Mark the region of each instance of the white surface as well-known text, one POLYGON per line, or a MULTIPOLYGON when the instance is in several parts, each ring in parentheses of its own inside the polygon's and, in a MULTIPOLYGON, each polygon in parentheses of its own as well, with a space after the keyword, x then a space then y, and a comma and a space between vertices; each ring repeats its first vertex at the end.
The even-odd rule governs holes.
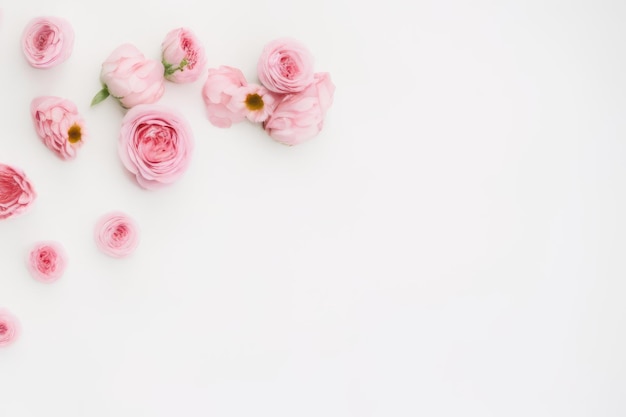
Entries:
POLYGON ((265 0, 240 2, 134 1, 93 3, 32 1, 4 3, 1 30, 0 161, 24 168, 40 194, 30 213, 0 224, 0 304, 20 317, 24 331, 18 343, 0 351, 0 417, 45 416, 270 416, 274 417, 419 416, 626 416, 625 187, 626 3, 619 1, 474 1, 386 2, 377 8, 362 2, 265 0), (158 57, 162 36, 179 25, 192 28, 207 47, 210 66, 233 65, 254 81, 256 60, 265 42, 287 35, 306 43, 316 58, 316 70, 330 72, 338 89, 323 132, 309 143, 291 149, 274 142, 257 127, 244 123, 223 131, 206 121, 200 91, 204 79, 187 86, 169 84, 161 103, 177 107, 187 115, 197 138, 191 170, 174 187, 146 192, 129 179, 115 154, 122 110, 111 100, 89 109, 102 61, 119 44, 130 41, 151 57, 158 57), (77 102, 92 135, 74 162, 61 162, 37 140, 28 114, 30 99, 41 94, 61 95, 77 102), (71 60, 51 70, 34 70, 25 63, 19 45, 21 31, 31 17, 50 14, 70 19, 77 35, 71 60), (133 214, 142 229, 142 243, 132 259, 114 260, 97 252, 91 231, 98 216, 114 208, 133 214), (29 244, 44 238, 62 241, 72 258, 64 279, 48 287, 30 279, 23 263, 29 244))

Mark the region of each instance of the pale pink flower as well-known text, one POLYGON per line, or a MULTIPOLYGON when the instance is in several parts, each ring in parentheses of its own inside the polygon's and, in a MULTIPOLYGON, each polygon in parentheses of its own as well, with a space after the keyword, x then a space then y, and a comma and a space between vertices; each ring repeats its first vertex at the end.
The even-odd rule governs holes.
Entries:
POLYGON ((313 57, 307 48, 302 44, 292 39, 285 38, 281 38, 268 43, 263 50, 257 65, 257 70, 259 79, 264 86, 270 91, 282 94, 301 92, 313 82, 313 65, 314 61, 313 57))
POLYGON ((255 84, 248 84, 237 89, 233 94, 232 98, 226 107, 235 114, 244 114, 248 120, 257 123, 262 123, 267 119, 274 109, 276 100, 273 94, 263 87, 255 84))
POLYGON ((192 130, 183 116, 167 107, 156 105, 140 105, 130 110, 123 118, 119 141, 119 154, 124 165, 129 171, 135 175, 139 185, 147 189, 155 189, 173 183, 182 176, 189 166, 194 146, 192 130))
POLYGON ((0 308, 0 347, 7 346, 11 344, 16 341, 19 336, 20 332, 20 326, 19 321, 12 313, 5 309, 0 308))
POLYGON ((234 123, 241 122, 247 117, 243 107, 234 111, 229 106, 233 96, 237 92, 240 87, 247 85, 244 75, 239 69, 227 66, 222 66, 216 69, 212 68, 208 70, 208 77, 203 87, 202 94, 206 109, 208 119, 213 125, 223 128, 228 128, 234 123))
POLYGON ((164 68, 162 63, 156 60, 148 59, 134 46, 130 44, 123 44, 114 50, 102 65, 101 78, 104 88, 92 99, 92 105, 96 104, 103 100, 110 95, 119 100, 123 108, 131 108, 139 104, 149 104, 158 101, 164 93, 164 68))
POLYGON ((187 83, 195 81, 200 77, 204 70, 206 63, 206 58, 203 46, 191 30, 184 28, 179 28, 171 31, 167 34, 162 44, 162 60, 165 70, 165 78, 176 83, 187 83))
POLYGON ((36 192, 28 179, 22 171, 14 167, 0 163, 0 219, 6 219, 22 213, 28 209, 36 198, 36 192))
POLYGON ((79 114, 76 105, 72 102, 64 98, 51 96, 41 96, 32 100, 30 109, 35 128, 39 137, 40 137, 45 145, 62 159, 66 160, 75 158, 77 154, 77 149, 82 146, 85 136, 85 126, 83 118, 79 114))
POLYGON ((63 274, 65 270, 67 262, 67 256, 63 247, 60 243, 52 241, 37 242, 29 253, 27 266, 33 278, 41 282, 47 283, 51 283, 59 279, 63 274))
POLYGON ((69 58, 72 52, 74 43, 74 32, 72 27, 69 22, 64 19, 56 17, 38 17, 31 20, 27 25, 22 36, 22 49, 28 63, 33 67, 42 69, 49 68, 61 63, 69 58))
POLYGON ((114 211, 104 215, 97 221, 94 232, 94 236, 96 244, 100 251, 112 257, 119 258, 125 257, 134 252, 139 243, 139 230, 135 221, 126 214, 118 211, 114 211))
POLYGON ((325 114, 332 103, 335 88, 328 73, 315 73, 314 82, 307 89, 299 93, 287 95, 277 105, 269 119, 265 122, 264 127, 268 134, 277 141, 289 145, 295 145, 313 137, 319 133, 323 126, 325 114))

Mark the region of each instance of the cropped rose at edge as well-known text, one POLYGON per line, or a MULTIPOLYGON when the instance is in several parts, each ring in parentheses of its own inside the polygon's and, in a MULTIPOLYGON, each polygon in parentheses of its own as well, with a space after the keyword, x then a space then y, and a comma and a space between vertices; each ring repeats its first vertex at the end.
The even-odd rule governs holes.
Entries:
POLYGON ((76 105, 69 100, 60 97, 50 96, 41 96, 32 100, 30 109, 35 128, 38 135, 46 146, 62 159, 67 160, 75 158, 77 154, 77 149, 83 145, 85 136, 85 124, 83 119, 79 114, 76 105))
POLYGON ((237 108, 233 109, 231 102, 240 87, 246 86, 247 82, 243 74, 239 69, 227 66, 221 66, 218 68, 209 68, 208 75, 202 90, 202 94, 208 119, 214 126, 222 128, 228 128, 234 123, 243 121, 246 117, 245 111, 241 108, 237 108))
POLYGON ((112 52, 102 65, 100 78, 103 85, 102 90, 96 94, 91 104, 94 105, 104 100, 110 95, 117 99, 124 108, 131 108, 137 105, 154 103, 160 99, 164 92, 164 68, 162 63, 156 60, 148 59, 134 46, 130 44, 123 44, 112 52))
POLYGON ((270 42, 265 46, 259 58, 257 65, 257 71, 259 79, 263 85, 269 90, 276 93, 283 94, 295 93, 302 91, 310 85, 314 80, 314 73, 313 68, 314 60, 309 50, 302 44, 295 40, 287 38, 281 38, 270 42))
POLYGON ((33 203, 37 195, 30 181, 20 169, 4 164, 0 163, 0 219, 6 219, 20 214, 26 211, 33 203))
POLYGON ((29 252, 27 265, 32 277, 40 282, 51 283, 61 278, 65 270, 67 263, 67 256, 63 247, 60 243, 53 241, 45 241, 36 243, 29 252))
POLYGON ((264 127, 267 133, 275 140, 287 145, 295 145, 303 142, 317 135, 322 129, 326 112, 332 103, 335 87, 328 73, 315 73, 314 83, 302 92, 285 96, 277 105, 269 119, 265 122, 264 127))
POLYGON ((192 131, 190 126, 182 115, 168 107, 157 105, 140 105, 129 110, 122 120, 118 149, 120 157, 127 170, 134 174, 139 185, 147 189, 157 189, 172 183, 179 179, 186 171, 190 163, 194 147, 194 140, 192 131))
POLYGON ((165 71, 164 75, 167 80, 177 83, 187 83, 196 81, 203 73, 206 63, 206 58, 204 48, 195 35, 191 30, 184 28, 179 28, 171 31, 167 34, 162 44, 162 61, 165 71))
POLYGON ((74 42, 74 32, 70 23, 65 19, 57 17, 38 17, 31 20, 26 26, 22 35, 22 50, 27 61, 32 67, 43 69, 49 68, 61 63, 68 59, 72 53, 74 42))
POLYGON ((105 214, 97 220, 94 230, 94 238, 98 249, 107 255, 116 258, 122 258, 128 256, 134 252, 138 246, 139 242, 139 230, 137 224, 131 217, 124 213, 119 211, 114 211, 105 214))
POLYGON ((12 313, 5 309, 0 308, 0 347, 8 346, 16 341, 19 336, 21 327, 18 319, 12 313))

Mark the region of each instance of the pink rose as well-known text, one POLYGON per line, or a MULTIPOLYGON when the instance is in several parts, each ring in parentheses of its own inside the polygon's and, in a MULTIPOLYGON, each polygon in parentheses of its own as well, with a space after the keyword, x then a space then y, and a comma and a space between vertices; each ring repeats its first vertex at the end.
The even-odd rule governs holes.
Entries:
POLYGON ((206 109, 208 118, 211 123, 218 127, 225 128, 229 127, 234 123, 242 121, 246 118, 246 114, 243 108, 235 106, 230 106, 233 95, 237 93, 238 89, 243 86, 248 85, 242 72, 238 69, 226 66, 222 66, 217 69, 212 68, 208 70, 208 77, 203 87, 202 94, 206 109))
POLYGON ((226 107, 234 114, 244 114, 247 119, 256 123, 262 123, 267 119, 274 109, 276 101, 274 95, 264 88, 255 84, 250 84, 240 87, 234 91, 232 98, 226 107))
POLYGON ((301 93, 286 95, 276 107, 274 111, 264 125, 265 129, 270 136, 277 141, 289 145, 295 145, 313 137, 321 131, 325 115, 332 102, 335 88, 328 73, 315 73, 314 83, 301 93))
POLYGON ((57 242, 50 241, 46 242, 38 242, 31 250, 28 257, 28 268, 33 278, 41 282, 51 283, 59 279, 64 273, 67 262, 67 257, 64 248, 57 242))
POLYGON ((4 219, 9 218, 24 212, 32 204, 36 197, 36 194, 30 182, 22 171, 16 168, 0 163, 0 219, 4 219))
POLYGON ((139 185, 147 189, 155 189, 174 182, 181 177, 188 167, 194 146, 191 128, 183 116, 165 107, 156 105, 141 105, 130 110, 123 119, 118 148, 121 159, 125 167, 136 176, 139 185))
POLYGON ((257 67, 258 76, 262 84, 269 90, 273 92, 282 94, 293 93, 302 91, 313 82, 313 58, 311 54, 305 46, 295 40, 283 38, 275 40, 266 45, 259 59, 257 67))
POLYGON ((77 109, 74 103, 61 97, 47 96, 43 96, 32 99, 31 106, 31 114, 37 133, 47 147, 64 160, 75 158, 77 149, 81 147, 83 143, 85 130, 84 122, 77 109))
POLYGON ((180 28, 171 31, 167 34, 162 44, 162 62, 165 68, 165 78, 176 83, 189 83, 197 80, 203 72, 206 64, 205 50, 191 30, 180 28))
POLYGON ((70 57, 73 48, 74 40, 74 32, 69 22, 64 19, 56 17, 39 17, 30 21, 23 32, 22 39, 22 49, 28 63, 35 68, 49 68, 61 63, 70 57))
POLYGON ((11 344, 18 338, 20 331, 20 327, 18 319, 11 313, 8 310, 0 308, 0 347, 7 346, 11 344))
POLYGON ((134 220, 124 213, 120 212, 111 212, 102 216, 96 224, 94 236, 97 247, 104 253, 112 257, 119 258, 125 257, 133 253, 139 243, 139 230, 134 220))
POLYGON ((148 59, 134 46, 130 44, 124 44, 114 50, 102 65, 101 78, 103 89, 92 99, 92 106, 105 99, 110 95, 117 99, 124 108, 131 108, 139 104, 147 104, 157 102, 164 93, 164 68, 162 63, 156 60, 148 59))

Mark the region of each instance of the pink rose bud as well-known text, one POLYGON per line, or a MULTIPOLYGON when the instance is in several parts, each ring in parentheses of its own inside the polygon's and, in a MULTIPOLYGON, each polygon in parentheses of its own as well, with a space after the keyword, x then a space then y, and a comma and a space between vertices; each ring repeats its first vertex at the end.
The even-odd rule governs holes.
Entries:
POLYGON ((135 175, 140 186, 147 189, 156 189, 174 182, 180 178, 188 168, 191 158, 194 145, 192 132, 189 125, 182 115, 168 108, 157 105, 143 105, 132 108, 123 118, 119 141, 119 154, 124 165, 129 171, 135 175))
POLYGON ((117 99, 124 108, 131 108, 137 105, 153 103, 159 100, 164 92, 164 68, 162 63, 156 60, 148 59, 134 46, 129 44, 124 44, 114 50, 102 65, 101 76, 103 88, 94 98, 90 104, 94 105, 104 100, 110 95, 117 99))
POLYGON ((54 282, 62 276, 65 270, 67 262, 66 252, 60 243, 52 241, 40 242, 34 245, 29 254, 27 266, 33 278, 41 282, 48 283, 54 282))
POLYGON ((270 91, 281 94, 293 93, 302 91, 310 85, 313 81, 313 64, 314 60, 311 54, 305 46, 295 40, 283 38, 275 40, 266 45, 258 61, 257 70, 259 79, 264 86, 270 91))
POLYGON ((82 146, 85 136, 85 129, 84 122, 77 109, 74 103, 64 98, 51 96, 43 96, 32 99, 31 106, 31 114, 37 134, 42 140, 45 145, 62 159, 66 160, 75 158, 77 153, 77 149, 82 146))
POLYGON ((94 234, 96 244, 100 251, 112 257, 119 258, 125 257, 133 253, 139 244, 139 230, 134 220, 124 213, 115 211, 105 214, 100 218, 96 224, 94 234))
POLYGON ((202 94, 206 109, 208 119, 214 125, 221 128, 228 128, 234 123, 242 121, 246 118, 245 108, 230 104, 233 97, 238 91, 240 87, 248 85, 242 72, 238 69, 226 66, 222 66, 217 69, 212 68, 208 70, 208 77, 203 87, 202 94))
POLYGON ((296 145, 317 135, 322 129, 325 115, 332 102, 335 88, 328 73, 315 73, 315 82, 302 92, 284 96, 281 102, 277 104, 276 108, 264 125, 266 132, 277 141, 289 145, 296 145))
POLYGON ((0 308, 0 347, 7 346, 13 343, 19 337, 20 329, 20 325, 18 319, 11 313, 8 310, 0 308))
POLYGON ((73 49, 74 39, 74 32, 69 22, 64 19, 56 17, 37 17, 29 22, 24 31, 22 37, 22 49, 28 63, 35 68, 49 68, 61 63, 70 57, 73 49))
POLYGON ((272 112, 276 104, 274 95, 264 88, 255 84, 250 84, 237 88, 227 106, 227 108, 235 114, 244 114, 247 119, 256 123, 261 123, 265 121, 272 112))
POLYGON ((203 73, 206 62, 206 58, 204 48, 190 29, 180 28, 171 31, 167 34, 162 44, 162 60, 165 70, 165 78, 176 83, 187 83, 196 81, 203 73))
POLYGON ((36 198, 36 193, 30 182, 22 171, 16 168, 0 163, 0 219, 6 219, 22 213, 28 209, 36 198))

